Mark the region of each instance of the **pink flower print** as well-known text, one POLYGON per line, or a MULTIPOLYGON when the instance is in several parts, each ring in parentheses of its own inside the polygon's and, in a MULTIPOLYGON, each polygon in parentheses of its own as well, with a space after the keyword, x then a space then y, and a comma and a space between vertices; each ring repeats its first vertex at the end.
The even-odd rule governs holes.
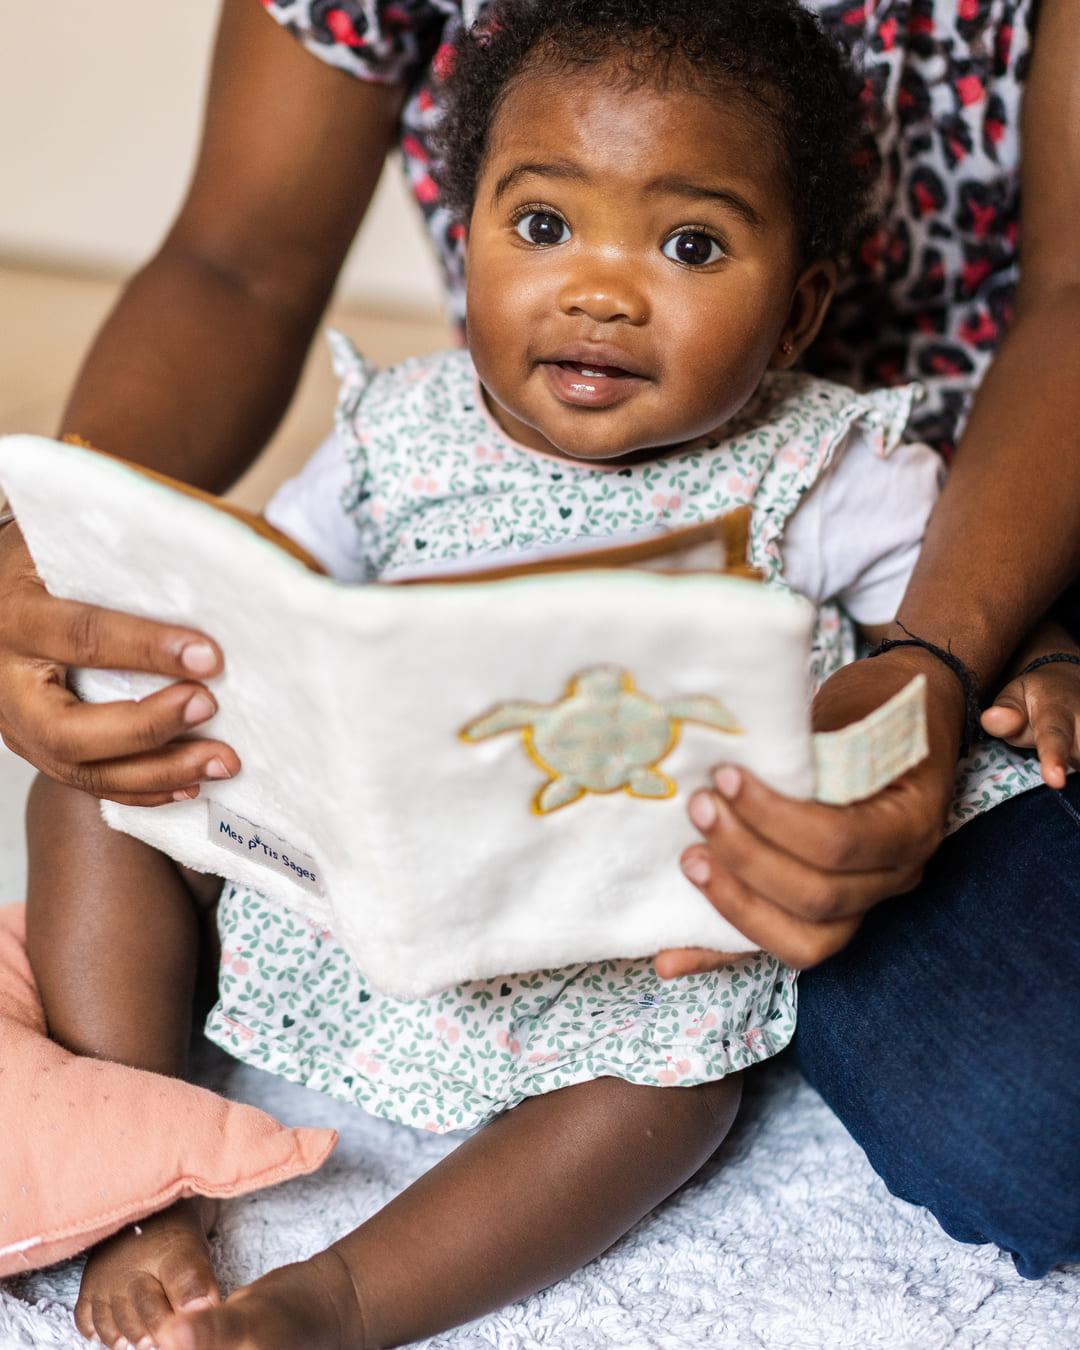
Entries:
POLYGON ((381 1070, 381 1062, 367 1055, 365 1051, 359 1049, 353 1056, 353 1062, 360 1070, 373 1076, 378 1074, 381 1070))
POLYGON ((533 1052, 528 1058, 527 1062, 531 1064, 549 1063, 558 1059, 558 1055, 554 1053, 533 1052))
POLYGON ((783 463, 796 469, 800 469, 804 468, 808 460, 808 456, 804 448, 798 447, 787 447, 781 454, 780 458, 783 463))
POLYGON ((483 445, 479 445, 475 447, 475 454, 478 459, 486 459, 488 454, 487 447, 483 445))
POLYGON ((684 1077, 690 1072, 691 1066, 690 1060, 685 1059, 677 1061, 676 1068, 679 1075, 684 1077))
POLYGON ((223 1014, 223 1020, 235 1036, 238 1035, 241 1040, 248 1042, 253 1039, 254 1034, 250 1029, 228 1016, 223 1014))
POLYGON ((435 1021, 434 1026, 439 1040, 443 1040, 452 1045, 456 1043, 460 1037, 460 1030, 455 1026, 450 1025, 444 1017, 440 1016, 435 1021))
POLYGON ((511 1055, 519 1055, 521 1048, 520 1042, 516 1039, 511 1038, 506 1029, 500 1029, 496 1037, 497 1044, 504 1049, 508 1049, 511 1055))
POLYGON ((736 475, 733 475, 728 478, 726 486, 728 491, 732 496, 739 497, 748 497, 752 495, 752 485, 745 479, 736 475))
POLYGON ((229 970, 234 974, 240 976, 247 974, 250 968, 249 962, 243 956, 242 951, 236 951, 226 948, 222 950, 221 959, 222 966, 229 970))
POLYGON ((656 492, 651 499, 651 504, 656 508, 658 512, 673 511, 677 510, 681 505, 681 497, 677 495, 669 497, 660 492, 656 492))
POLYGON ((386 515, 386 506, 381 502, 375 502, 370 504, 369 508, 369 512, 373 520, 380 520, 386 515))
POLYGON ((478 537, 482 535, 486 532, 488 523, 484 520, 479 520, 471 523, 470 528, 470 532, 473 537, 478 537))
POLYGON ((658 1083, 662 1085, 674 1085, 677 1081, 677 1075, 673 1070, 666 1069, 658 1072, 657 1077, 658 1083))
POLYGON ((421 492, 432 493, 438 490, 438 483, 436 479, 429 477, 425 478, 419 475, 415 475, 411 481, 411 487, 413 491, 419 493, 421 492))
POLYGON ((716 1025, 717 1020, 715 1014, 710 1013, 700 1020, 695 1018, 692 1025, 684 1029, 683 1034, 687 1037, 694 1038, 700 1035, 702 1031, 707 1030, 716 1025))
POLYGON ((751 1051, 755 1051, 761 1048, 762 1038, 762 1032, 760 1028, 754 1028, 747 1032, 744 1038, 747 1045, 751 1051))

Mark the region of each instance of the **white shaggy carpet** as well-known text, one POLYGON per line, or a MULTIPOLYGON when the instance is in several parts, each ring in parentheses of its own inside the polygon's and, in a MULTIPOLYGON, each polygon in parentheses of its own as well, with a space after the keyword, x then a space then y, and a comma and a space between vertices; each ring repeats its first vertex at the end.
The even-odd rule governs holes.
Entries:
MULTIPOLYGON (((780 1062, 748 1077, 745 1107, 732 1135, 712 1162, 688 1185, 601 1258, 567 1281, 533 1298, 425 1343, 432 1350, 686 1350, 937 1350, 944 1347, 1001 1350, 1072 1350, 1080 1346, 1080 1266, 1055 1272, 1042 1282, 1026 1282, 994 1247, 964 1247, 947 1239, 930 1216, 890 1196, 836 1120, 790 1066, 780 1062)), ((341 1145, 320 1173, 226 1205, 213 1243, 218 1270, 227 1290, 274 1266, 307 1255, 362 1221, 456 1144, 454 1137, 439 1137, 380 1121, 328 1098, 236 1064, 208 1047, 199 1074, 202 1082, 268 1110, 290 1124, 327 1124, 341 1131, 341 1145)), ((85 1347, 71 1319, 82 1264, 75 1261, 0 1283, 0 1347, 85 1347)))

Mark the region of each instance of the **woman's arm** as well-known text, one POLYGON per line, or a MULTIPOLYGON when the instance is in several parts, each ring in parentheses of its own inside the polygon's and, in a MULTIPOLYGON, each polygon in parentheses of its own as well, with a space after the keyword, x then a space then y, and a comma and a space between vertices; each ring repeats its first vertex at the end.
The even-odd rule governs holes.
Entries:
MULTIPOLYGON (((65 412, 63 428, 108 451, 214 490, 222 490, 246 468, 272 432, 291 398, 310 340, 396 133, 403 93, 399 86, 362 82, 315 59, 265 14, 257 0, 224 0, 213 62, 202 143, 188 195, 160 251, 132 280, 93 344, 65 412)), ((199 688, 190 682, 221 670, 221 651, 202 634, 51 599, 36 576, 16 527, 0 531, 0 732, 8 746, 60 781, 118 800, 155 804, 201 779, 214 758, 232 773, 239 765, 232 751, 216 742, 171 740, 211 714, 213 706, 193 707, 199 688), (71 664, 145 669, 182 681, 137 704, 83 705, 66 688, 66 668, 71 664)))
MULTIPOLYGON (((1043 0, 1023 111, 1021 279, 1014 322, 985 377, 898 617, 910 632, 958 655, 975 674, 983 697, 991 693, 1011 653, 1080 566, 1080 155, 1080 0, 1043 0)), ((841 808, 787 801, 742 770, 720 769, 716 791, 696 795, 691 809, 704 840, 684 853, 684 867, 716 907, 747 935, 795 966, 813 965, 847 943, 869 906, 917 884, 925 861, 941 838, 964 718, 964 700, 957 677, 926 651, 907 646, 843 669, 822 688, 813 713, 818 730, 842 726, 876 707, 920 671, 927 675, 931 754, 915 771, 867 802, 841 808)), ((701 967, 702 954, 666 953, 657 963, 665 976, 701 967)))

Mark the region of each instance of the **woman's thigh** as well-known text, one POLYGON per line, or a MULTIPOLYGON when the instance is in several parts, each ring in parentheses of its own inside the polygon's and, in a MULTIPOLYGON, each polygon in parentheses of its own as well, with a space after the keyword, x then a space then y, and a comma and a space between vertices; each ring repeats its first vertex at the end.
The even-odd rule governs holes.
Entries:
POLYGON ((800 977, 796 1054, 805 1073, 866 1152, 870 1162, 895 1194, 931 1210, 949 1235, 966 1242, 992 1242, 1012 1253, 1020 1273, 1036 1279, 1059 1263, 1080 1260, 1080 785, 1080 775, 1071 777, 1064 793, 1038 788, 972 821, 943 843, 917 890, 876 907, 846 950, 800 977))

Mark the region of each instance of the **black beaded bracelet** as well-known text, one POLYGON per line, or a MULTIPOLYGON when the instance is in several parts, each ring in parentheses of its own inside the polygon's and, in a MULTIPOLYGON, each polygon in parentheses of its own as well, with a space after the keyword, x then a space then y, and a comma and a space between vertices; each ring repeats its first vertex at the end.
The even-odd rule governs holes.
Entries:
POLYGON ((971 746, 982 737, 981 710, 975 678, 963 662, 951 652, 925 640, 912 635, 902 624, 897 624, 908 636, 904 639, 885 639, 867 655, 871 659, 897 647, 912 646, 919 647, 929 652, 949 668, 957 677, 963 690, 965 705, 965 721, 959 753, 960 758, 966 757, 971 746))
POLYGON ((1031 661, 1012 678, 1019 678, 1046 664, 1053 663, 1066 663, 1080 665, 1080 655, 1073 653, 1057 652, 1038 657, 1031 661))

